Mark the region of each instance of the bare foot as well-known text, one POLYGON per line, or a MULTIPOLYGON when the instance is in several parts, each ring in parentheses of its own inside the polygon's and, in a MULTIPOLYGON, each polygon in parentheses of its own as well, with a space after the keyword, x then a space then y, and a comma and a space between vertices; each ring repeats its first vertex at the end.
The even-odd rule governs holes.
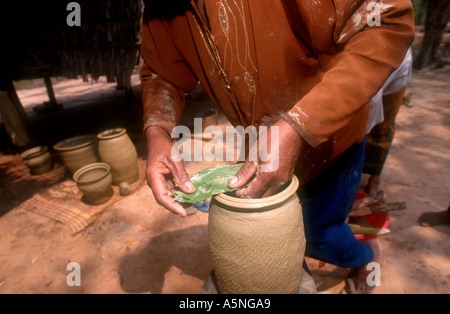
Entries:
MULTIPOLYGON (((347 289, 349 293, 354 294, 365 294, 370 292, 375 287, 367 286, 367 278, 373 270, 371 269, 367 270, 367 265, 363 266, 354 268, 350 271, 347 282, 347 289)), ((374 259, 370 262, 375 262, 380 263, 382 255, 381 244, 378 239, 371 239, 367 241, 371 246, 374 252, 374 259)))
POLYGON ((421 226, 426 227, 432 227, 446 224, 450 224, 450 206, 447 210, 440 212, 432 212, 422 213, 420 217, 418 218, 418 222, 421 226))
POLYGON ((377 195, 380 183, 380 175, 371 175, 369 178, 365 191, 370 197, 376 197, 377 195))

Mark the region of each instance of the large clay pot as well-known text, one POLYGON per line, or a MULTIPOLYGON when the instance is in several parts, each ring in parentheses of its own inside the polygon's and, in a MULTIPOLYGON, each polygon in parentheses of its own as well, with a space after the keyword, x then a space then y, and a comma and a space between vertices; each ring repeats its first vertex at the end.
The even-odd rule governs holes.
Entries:
POLYGON ((224 194, 220 194, 212 198, 209 216, 209 247, 210 255, 220 293, 227 294, 290 294, 296 292, 300 281, 306 243, 304 234, 302 210, 296 191, 299 185, 298 180, 295 176, 283 191, 270 197, 258 199, 249 199, 239 198, 224 194))
POLYGON ((122 128, 116 128, 112 129, 106 130, 97 135, 99 154, 101 161, 107 163, 111 166, 113 185, 119 186, 121 182, 126 182, 130 184, 136 181, 139 177, 137 152, 135 147, 126 132, 126 129, 122 128))
POLYGON ((44 146, 39 146, 27 150, 21 154, 21 158, 22 158, 24 162, 30 170, 30 175, 38 175, 46 173, 52 170, 53 166, 50 154, 48 150, 48 147, 44 146))
POLYGON ((99 205, 107 202, 113 196, 112 179, 109 164, 98 162, 100 163, 95 163, 89 164, 77 170, 74 175, 73 178, 79 188, 83 193, 84 201, 89 204, 95 205, 99 205))
POLYGON ((67 169, 73 174, 79 169, 84 166, 89 164, 94 163, 99 161, 97 150, 97 140, 95 135, 81 135, 66 139, 57 143, 53 147, 58 154, 67 169))

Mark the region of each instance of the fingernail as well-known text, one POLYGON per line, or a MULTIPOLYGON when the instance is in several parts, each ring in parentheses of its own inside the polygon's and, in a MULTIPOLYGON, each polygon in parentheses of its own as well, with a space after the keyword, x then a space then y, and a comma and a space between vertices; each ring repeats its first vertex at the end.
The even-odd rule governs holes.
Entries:
POLYGON ((235 185, 237 183, 238 179, 237 177, 233 177, 229 182, 229 185, 235 185))
POLYGON ((184 214, 184 208, 179 206, 177 206, 178 212, 179 210, 178 215, 179 217, 184 218, 183 212, 184 214))
POLYGON ((186 188, 191 191, 195 190, 195 185, 194 187, 193 183, 189 182, 188 181, 185 185, 186 188))
POLYGON ((179 213, 178 215, 180 218, 184 218, 184 216, 183 215, 179 213))

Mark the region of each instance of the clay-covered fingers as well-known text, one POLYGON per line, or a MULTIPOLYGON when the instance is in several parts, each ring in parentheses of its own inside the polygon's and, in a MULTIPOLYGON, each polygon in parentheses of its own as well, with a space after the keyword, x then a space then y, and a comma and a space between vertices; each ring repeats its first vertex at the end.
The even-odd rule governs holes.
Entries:
POLYGON ((191 181, 190 180, 189 176, 186 171, 182 161, 175 161, 171 160, 166 163, 166 165, 169 169, 171 172, 176 183, 181 190, 185 193, 191 194, 191 193, 195 192, 195 187, 191 181))
MULTIPOLYGON (((240 197, 261 198, 269 197, 275 194, 284 186, 286 182, 291 180, 280 180, 276 173, 272 172, 258 172, 256 175, 254 180, 250 183, 248 187, 236 191, 236 195, 240 197)), ((283 175, 282 177, 288 178, 283 175)))
POLYGON ((236 191, 236 195, 240 197, 259 198, 267 196, 267 191, 273 190, 272 185, 274 174, 272 173, 266 173, 258 172, 255 177, 253 181, 245 188, 236 191))
POLYGON ((264 193, 262 196, 262 198, 269 197, 277 193, 283 185, 282 183, 274 182, 272 182, 268 188, 264 193))
POLYGON ((258 162, 246 161, 241 168, 236 174, 233 178, 231 178, 228 184, 229 187, 234 189, 239 188, 247 184, 254 175, 258 169, 258 162))
POLYGON ((175 189, 175 184, 173 180, 174 179, 166 179, 166 187, 168 191, 171 191, 175 189))
POLYGON ((266 181, 260 179, 262 178, 256 177, 248 187, 236 191, 236 195, 240 197, 257 198, 261 198, 269 187, 269 183, 266 181))
POLYGON ((170 196, 168 187, 173 186, 173 183, 169 183, 166 178, 164 174, 159 172, 150 172, 148 176, 148 183, 152 191, 156 201, 158 204, 164 207, 173 213, 183 218, 187 216, 187 214, 183 207, 178 203, 170 196))
POLYGON ((148 183, 154 195, 156 202, 170 211, 182 217, 186 217, 186 212, 181 204, 175 201, 172 197, 172 192, 177 184, 184 193, 193 193, 195 189, 185 169, 178 151, 174 147, 169 134, 162 128, 155 126, 150 126, 146 131, 147 148, 148 152, 147 170, 146 174, 148 183))

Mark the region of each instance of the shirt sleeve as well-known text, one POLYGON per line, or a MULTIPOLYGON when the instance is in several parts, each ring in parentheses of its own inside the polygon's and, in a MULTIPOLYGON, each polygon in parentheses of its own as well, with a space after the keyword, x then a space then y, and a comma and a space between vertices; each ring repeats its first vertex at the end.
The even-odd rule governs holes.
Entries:
POLYGON ((173 128, 178 124, 185 105, 185 93, 193 89, 198 83, 197 79, 179 52, 162 20, 158 19, 152 19, 144 22, 142 28, 142 38, 141 55, 144 61, 141 70, 141 83, 142 91, 144 132, 150 126, 159 126, 171 134, 173 128))
POLYGON ((366 10, 368 4, 376 1, 359 1, 360 5, 359 9, 353 10, 353 14, 348 14, 349 9, 338 5, 355 1, 335 1, 336 13, 336 26, 334 36, 335 44, 342 49, 335 57, 333 66, 324 74, 321 82, 317 85, 290 110, 283 117, 311 146, 316 147, 325 141, 332 140, 334 135, 347 125, 369 102, 372 97, 379 91, 389 76, 402 62, 414 38, 414 18, 412 5, 409 0, 387 0, 378 2, 381 7, 380 25, 369 26, 367 20, 372 17, 373 11, 366 10))

